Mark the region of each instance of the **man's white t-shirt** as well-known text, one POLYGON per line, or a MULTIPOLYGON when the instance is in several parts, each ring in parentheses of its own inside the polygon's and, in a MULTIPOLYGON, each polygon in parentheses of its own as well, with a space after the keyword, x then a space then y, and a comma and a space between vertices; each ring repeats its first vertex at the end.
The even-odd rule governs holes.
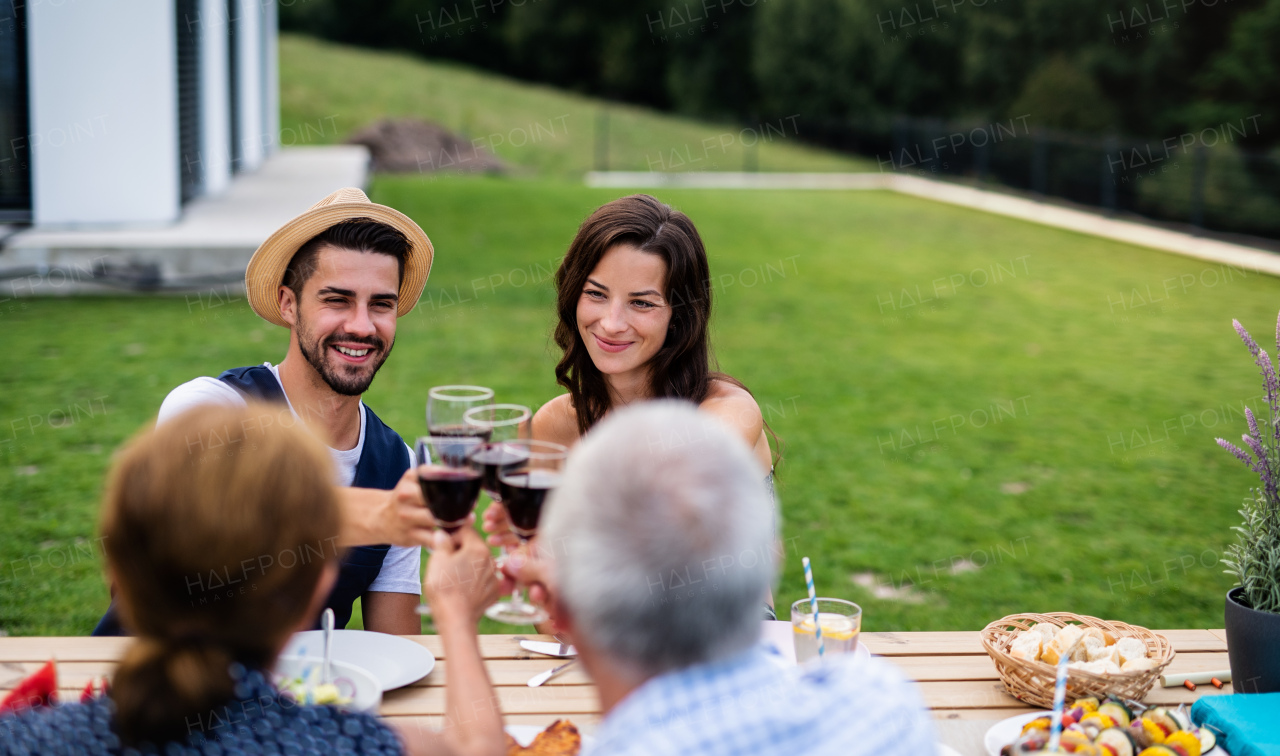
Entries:
MULTIPOLYGON (((246 402, 241 393, 219 379, 205 376, 196 378, 173 389, 165 398, 159 411, 158 423, 162 423, 196 406, 210 403, 245 406, 246 402)), ((419 548, 391 546, 384 560, 378 576, 369 587, 369 591, 421 594, 420 569, 421 552, 419 548)), ((352 450, 329 449, 337 469, 337 485, 346 487, 352 484, 365 440, 366 421, 363 402, 361 402, 359 441, 352 450)), ((264 366, 270 369, 276 380, 280 381, 278 368, 265 361, 264 366)), ((416 465, 413 450, 406 445, 409 451, 410 467, 416 465)))

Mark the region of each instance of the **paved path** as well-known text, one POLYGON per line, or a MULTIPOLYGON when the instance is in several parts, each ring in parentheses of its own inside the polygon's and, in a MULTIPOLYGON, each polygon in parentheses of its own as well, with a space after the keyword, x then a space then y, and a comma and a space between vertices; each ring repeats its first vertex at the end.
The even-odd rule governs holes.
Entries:
POLYGON ((1198 237, 1188 234, 1015 196, 950 183, 891 173, 692 173, 592 172, 585 177, 588 186, 635 189, 678 188, 735 189, 844 190, 886 190, 983 211, 1224 264, 1280 277, 1280 255, 1260 249, 1198 237))

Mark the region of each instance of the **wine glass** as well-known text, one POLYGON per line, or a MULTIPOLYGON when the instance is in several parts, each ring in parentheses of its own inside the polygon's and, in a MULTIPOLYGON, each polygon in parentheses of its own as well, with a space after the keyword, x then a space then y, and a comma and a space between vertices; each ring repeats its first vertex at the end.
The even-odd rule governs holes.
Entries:
MULTIPOLYGON (((498 488, 502 504, 506 508, 514 534, 527 543, 536 533, 543 504, 548 493, 559 484, 562 469, 567 453, 567 447, 552 442, 530 439, 515 439, 504 443, 521 449, 527 458, 498 473, 498 488)), ((510 601, 497 602, 486 610, 486 615, 492 619, 509 624, 528 625, 546 621, 550 617, 544 610, 523 601, 523 589, 517 582, 510 601)))
POLYGON ((485 387, 460 385, 447 385, 430 388, 426 410, 426 419, 429 432, 434 436, 457 436, 461 435, 480 436, 487 440, 487 429, 477 426, 468 426, 464 419, 465 412, 472 408, 493 402, 494 390, 485 387))
MULTIPOLYGON (((415 447, 418 460, 417 475, 423 496, 440 529, 452 533, 465 526, 479 496, 483 471, 472 459, 484 442, 481 437, 464 435, 442 436, 432 435, 418 438, 415 447)), ((417 609, 419 614, 430 615, 429 604, 420 604, 417 609)))
POLYGON ((505 443, 513 439, 529 437, 532 412, 528 407, 514 404, 487 404, 469 409, 464 414, 464 423, 488 432, 488 441, 476 453, 474 459, 484 467, 482 490, 494 501, 501 501, 498 485, 498 473, 513 468, 527 459, 525 447, 505 443))

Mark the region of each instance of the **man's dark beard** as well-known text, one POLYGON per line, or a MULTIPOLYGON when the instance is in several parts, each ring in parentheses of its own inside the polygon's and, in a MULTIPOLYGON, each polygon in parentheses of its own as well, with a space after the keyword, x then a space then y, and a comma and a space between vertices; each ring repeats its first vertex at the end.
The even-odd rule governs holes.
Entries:
POLYGON ((376 363, 372 363, 372 368, 366 376, 362 373, 368 367, 362 366, 354 369, 362 372, 354 376, 344 375, 332 369, 328 362, 324 359, 331 344, 341 342, 366 344, 374 349, 381 350, 383 342, 376 338, 359 338, 348 336, 343 337, 331 336, 320 345, 318 350, 311 349, 308 344, 309 335, 300 316, 297 324, 299 349, 308 362, 336 394, 347 396, 359 396, 369 388, 377 372, 390 354, 394 345, 394 338, 376 363))

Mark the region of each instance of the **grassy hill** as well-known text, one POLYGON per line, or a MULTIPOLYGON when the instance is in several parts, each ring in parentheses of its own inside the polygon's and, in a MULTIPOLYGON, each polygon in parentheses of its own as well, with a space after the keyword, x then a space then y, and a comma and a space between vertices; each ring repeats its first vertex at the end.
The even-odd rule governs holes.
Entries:
MULTIPOLYGON (((1014 220, 881 192, 685 191, 657 193, 692 216, 708 245, 715 282, 714 344, 722 367, 751 387, 786 446, 778 475, 785 555, 779 606, 805 595, 798 557, 812 557, 820 593, 861 602, 872 630, 976 629, 1009 612, 1068 610, 1158 627, 1219 627, 1228 579, 1219 562, 1251 475, 1212 442, 1243 432, 1242 406, 1258 407, 1258 377, 1229 323, 1236 316, 1266 343, 1280 287, 1276 279, 1014 220)), ((13 634, 86 634, 107 603, 94 527, 100 486, 113 449, 153 415, 168 390, 191 377, 283 357, 288 334, 253 317, 243 299, 212 290, 180 298, 117 297, 19 300, 3 313, 10 350, 23 356, 0 367, 0 629, 13 634)), ((399 325, 397 347, 365 398, 404 437, 421 433, 427 387, 448 382, 493 386, 501 400, 537 406, 555 396, 551 273, 583 215, 619 193, 547 179, 385 177, 373 182, 372 198, 403 210, 426 227, 439 253, 422 301, 399 325)))
POLYGON ((763 171, 843 171, 876 169, 865 160, 805 146, 800 140, 806 126, 801 116, 745 125, 703 123, 625 104, 608 102, 511 79, 448 62, 432 62, 404 53, 389 53, 339 45, 285 33, 280 38, 280 76, 283 144, 339 143, 355 130, 382 117, 418 117, 438 123, 484 146, 512 166, 528 172, 577 177, 601 164, 597 154, 607 152, 607 167, 612 170, 742 170, 753 165, 763 171), (597 141, 607 117, 607 151, 597 141))

